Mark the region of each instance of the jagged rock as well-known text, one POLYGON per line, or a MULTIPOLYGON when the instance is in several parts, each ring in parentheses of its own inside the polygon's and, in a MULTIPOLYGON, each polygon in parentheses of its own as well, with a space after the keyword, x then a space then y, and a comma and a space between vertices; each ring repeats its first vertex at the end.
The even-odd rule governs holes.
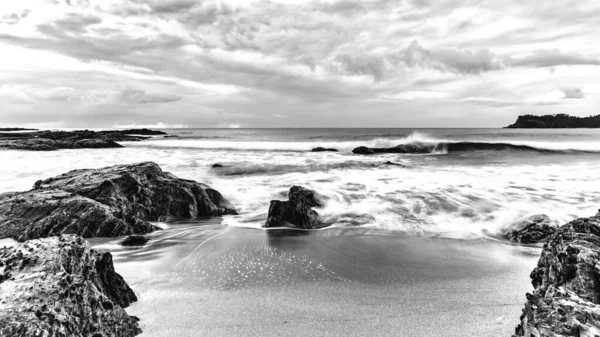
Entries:
POLYGON ((19 133, 10 132, 8 133, 0 133, 0 149, 11 149, 41 151, 48 151, 62 149, 97 148, 114 148, 123 147, 116 141, 140 141, 148 138, 139 135, 164 135, 164 132, 145 129, 130 129, 126 130, 93 131, 87 130, 65 131, 43 131, 19 133))
POLYGON ((316 147, 311 150, 311 152, 338 152, 338 150, 333 148, 316 147))
POLYGON ((556 222, 551 220, 547 215, 542 214, 540 215, 533 215, 514 224, 505 231, 505 237, 509 240, 515 242, 528 244, 529 243, 536 243, 544 241, 555 232, 558 226, 556 222))
POLYGON ((60 235, 62 236, 28 241, 17 246, 0 249, 0 336, 22 337, 39 336, 55 336, 59 337, 76 336, 96 337, 103 336, 129 337, 141 333, 137 317, 128 315, 124 309, 138 298, 119 274, 115 273, 111 253, 92 250, 88 242, 75 235, 60 235))
POLYGON ((588 218, 580 218, 560 227, 548 240, 544 247, 536 268, 531 272, 531 277, 534 288, 533 294, 526 294, 527 298, 519 326, 515 330, 515 336, 600 336, 600 275, 599 271, 600 251, 600 213, 595 216, 588 218))
POLYGON ((99 169, 75 170, 49 179, 37 181, 30 192, 5 194, 0 196, 0 238, 13 238, 19 241, 62 234, 77 234, 84 237, 93 237, 104 236, 111 237, 147 233, 159 228, 149 224, 149 221, 157 221, 166 216, 189 218, 201 216, 215 216, 227 214, 237 214, 229 202, 217 191, 204 184, 189 180, 181 179, 167 172, 163 172, 157 164, 149 162, 139 164, 111 166, 99 169))
POLYGON ((120 242, 120 245, 125 246, 140 246, 145 244, 150 240, 145 237, 140 235, 131 235, 127 237, 127 238, 120 242))
POLYGON ((289 191, 289 201, 272 200, 270 204, 267 220, 264 227, 268 228, 273 227, 282 227, 291 225, 297 227, 305 229, 311 229, 321 227, 322 223, 317 212, 312 209, 312 207, 324 207, 323 198, 317 192, 298 186, 293 186, 289 191))

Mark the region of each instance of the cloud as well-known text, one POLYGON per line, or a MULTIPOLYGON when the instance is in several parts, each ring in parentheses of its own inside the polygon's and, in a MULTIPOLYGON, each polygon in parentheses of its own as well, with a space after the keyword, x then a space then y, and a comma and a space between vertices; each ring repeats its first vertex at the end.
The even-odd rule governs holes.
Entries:
POLYGON ((182 97, 177 95, 157 93, 149 93, 143 90, 126 87, 120 90, 116 95, 116 101, 128 104, 144 104, 163 103, 174 102, 182 99, 182 97))
POLYGON ((563 65, 600 65, 600 58, 588 57, 573 53, 564 53, 557 49, 551 50, 537 50, 533 53, 531 55, 520 58, 513 59, 512 65, 523 67, 551 67, 563 65))
POLYGON ((2 85, 0 88, 0 98, 6 99, 9 103, 26 104, 31 104, 40 102, 59 101, 68 101, 77 99, 77 92, 74 88, 68 87, 37 88, 26 85, 2 85))
POLYGON ((568 88, 563 88, 559 89, 564 93, 564 99, 581 99, 585 98, 585 95, 581 88, 575 87, 572 87, 568 88))
POLYGON ((98 24, 102 22, 102 20, 99 16, 91 15, 85 15, 71 14, 67 16, 58 20, 53 23, 57 29, 74 33, 82 33, 86 31, 88 26, 98 24))
POLYGON ((12 13, 14 14, 0 16, 0 24, 4 24, 13 25, 18 24, 21 19, 21 18, 18 14, 12 13))

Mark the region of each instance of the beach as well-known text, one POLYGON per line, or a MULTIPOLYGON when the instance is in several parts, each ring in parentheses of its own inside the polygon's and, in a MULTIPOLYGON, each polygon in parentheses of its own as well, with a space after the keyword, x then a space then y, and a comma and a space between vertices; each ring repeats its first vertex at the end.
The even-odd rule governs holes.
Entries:
POLYGON ((366 335, 389 336, 506 336, 513 333, 515 318, 520 315, 525 292, 530 291, 529 272, 535 265, 540 248, 529 248, 488 240, 472 241, 418 237, 358 229, 319 231, 273 230, 264 231, 252 229, 226 227, 214 220, 191 221, 167 223, 168 229, 151 234, 149 245, 139 248, 124 248, 117 245, 114 239, 92 239, 93 246, 113 251, 116 269, 136 291, 140 301, 128 309, 129 313, 138 316, 142 321, 143 336, 246 336, 250 335, 275 336, 357 336, 366 335))

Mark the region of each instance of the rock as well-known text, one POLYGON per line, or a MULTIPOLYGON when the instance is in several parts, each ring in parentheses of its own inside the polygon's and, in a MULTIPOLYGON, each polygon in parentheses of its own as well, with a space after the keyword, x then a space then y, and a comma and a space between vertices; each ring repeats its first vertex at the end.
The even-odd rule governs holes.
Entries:
POLYGON ((268 228, 273 227, 284 227, 290 225, 304 229, 314 229, 322 226, 322 222, 319 217, 318 213, 311 208, 324 206, 323 198, 316 192, 299 186, 293 186, 289 191, 289 201, 272 200, 269 208, 268 217, 264 227, 268 228))
POLYGON ((600 336, 600 281, 598 268, 600 259, 600 213, 595 216, 588 218, 580 218, 558 228, 545 244, 536 268, 530 273, 534 290, 532 294, 526 294, 527 298, 519 326, 515 330, 515 336, 600 336))
POLYGON ((63 234, 77 234, 84 237, 112 237, 148 233, 159 228, 152 225, 148 221, 157 221, 166 216, 189 218, 201 216, 216 216, 228 214, 237 214, 228 201, 217 191, 204 184, 189 180, 180 179, 169 173, 163 172, 157 164, 150 162, 128 165, 120 165, 96 169, 76 170, 35 183, 34 189, 28 192, 4 194, 0 196, 0 238, 12 238, 19 241, 63 234))
POLYGON ((216 163, 216 164, 211 165, 211 168, 221 168, 225 167, 224 165, 216 163))
POLYGON ((57 237, 28 241, 16 246, 0 249, 0 336, 24 337, 35 336, 106 336, 129 337, 141 333, 137 317, 128 315, 124 309, 138 298, 119 274, 115 273, 111 253, 92 250, 88 242, 75 235, 62 235, 57 237))
POLYGON ((355 154, 368 155, 370 155, 377 153, 370 148, 363 146, 355 148, 352 152, 355 154))
POLYGON ((20 133, 9 132, 5 133, 0 133, 0 149, 11 149, 41 151, 48 151, 62 149, 97 148, 114 148, 123 147, 116 142, 118 141, 140 141, 148 138, 139 135, 161 135, 165 134, 164 132, 145 129, 131 129, 127 130, 91 131, 87 130, 67 131, 43 131, 20 133))
POLYGON ((540 214, 542 215, 533 215, 514 224, 505 231, 505 237, 509 240, 515 242, 528 244, 531 243, 536 243, 544 241, 555 232, 558 226, 556 222, 552 221, 547 215, 540 214))
POLYGON ((405 167, 404 165, 398 163, 390 162, 392 161, 388 161, 384 164, 392 166, 396 166, 405 167))
POLYGON ((311 150, 311 152, 338 152, 338 150, 333 148, 316 147, 311 150))
POLYGON ((120 245, 125 246, 139 246, 144 245, 150 240, 145 237, 140 235, 131 235, 127 237, 127 238, 120 242, 120 245))

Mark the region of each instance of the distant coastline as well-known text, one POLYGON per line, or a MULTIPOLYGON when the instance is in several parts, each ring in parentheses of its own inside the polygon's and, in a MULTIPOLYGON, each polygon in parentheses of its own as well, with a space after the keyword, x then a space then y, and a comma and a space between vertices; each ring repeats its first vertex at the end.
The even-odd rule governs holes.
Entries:
POLYGON ((13 127, 11 128, 0 128, 0 132, 5 132, 22 131, 37 131, 40 129, 27 128, 23 128, 13 127))
POLYGON ((541 116, 529 115, 522 115, 518 117, 515 123, 504 128, 600 128, 600 115, 585 117, 581 117, 571 116, 567 114, 556 114, 554 115, 545 115, 541 116))

